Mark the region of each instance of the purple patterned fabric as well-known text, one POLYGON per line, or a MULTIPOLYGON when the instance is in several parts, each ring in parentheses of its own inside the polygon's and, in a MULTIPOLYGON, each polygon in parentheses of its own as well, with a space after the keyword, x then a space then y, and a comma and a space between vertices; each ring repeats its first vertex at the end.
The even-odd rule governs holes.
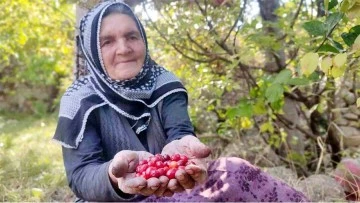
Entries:
POLYGON ((151 196, 142 201, 149 202, 306 202, 310 200, 301 193, 297 191, 285 183, 270 176, 248 162, 242 159, 234 157, 229 157, 225 158, 220 158, 211 162, 208 168, 208 179, 205 183, 185 192, 175 194, 171 197, 159 197, 151 196))

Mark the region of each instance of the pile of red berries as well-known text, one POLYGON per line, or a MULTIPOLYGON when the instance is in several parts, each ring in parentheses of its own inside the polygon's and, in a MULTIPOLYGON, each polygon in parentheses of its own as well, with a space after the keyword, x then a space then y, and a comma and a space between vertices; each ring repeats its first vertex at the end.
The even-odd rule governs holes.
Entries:
POLYGON ((140 161, 138 166, 136 168, 136 176, 141 176, 145 178, 146 179, 153 177, 159 178, 161 176, 166 176, 170 179, 174 179, 175 177, 175 173, 176 173, 178 169, 184 169, 186 165, 193 164, 195 164, 191 161, 189 161, 188 157, 184 155, 176 154, 170 156, 168 155, 155 154, 157 155, 150 157, 146 160, 144 160, 140 161))

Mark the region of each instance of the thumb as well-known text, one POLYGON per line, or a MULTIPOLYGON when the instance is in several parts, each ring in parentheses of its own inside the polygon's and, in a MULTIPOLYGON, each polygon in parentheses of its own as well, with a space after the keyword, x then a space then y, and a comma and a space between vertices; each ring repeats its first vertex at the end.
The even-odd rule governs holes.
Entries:
POLYGON ((197 142, 191 142, 190 144, 190 148, 192 152, 193 156, 195 156, 197 158, 204 158, 208 157, 211 153, 211 149, 207 146, 199 141, 195 141, 197 142))
POLYGON ((124 150, 119 152, 114 156, 114 158, 111 164, 111 173, 117 178, 123 177, 126 173, 131 172, 132 172, 135 170, 135 166, 138 162, 138 157, 137 153, 128 150, 124 150))
POLYGON ((206 145, 200 141, 197 137, 193 136, 187 136, 182 139, 185 139, 187 144, 188 144, 188 148, 190 152, 191 155, 197 158, 205 158, 209 156, 211 152, 211 149, 206 145))

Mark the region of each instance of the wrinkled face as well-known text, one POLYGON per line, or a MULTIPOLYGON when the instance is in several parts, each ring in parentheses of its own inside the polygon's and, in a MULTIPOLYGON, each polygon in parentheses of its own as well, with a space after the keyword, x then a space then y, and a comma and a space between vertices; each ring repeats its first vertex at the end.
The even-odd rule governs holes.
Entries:
POLYGON ((145 59, 146 49, 144 42, 134 20, 128 15, 117 13, 113 13, 107 16, 102 20, 100 32, 100 43, 101 53, 104 65, 109 77, 115 80, 124 80, 133 78, 139 73, 143 65, 145 59))

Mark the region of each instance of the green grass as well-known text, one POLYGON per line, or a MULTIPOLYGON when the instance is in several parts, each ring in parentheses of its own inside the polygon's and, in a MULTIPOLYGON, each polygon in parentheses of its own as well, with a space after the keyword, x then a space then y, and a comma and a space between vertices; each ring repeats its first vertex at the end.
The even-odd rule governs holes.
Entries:
POLYGON ((57 120, 56 116, 50 115, 44 116, 40 118, 27 115, 11 114, 0 114, 0 201, 17 202, 50 201, 60 201, 65 202, 74 201, 73 196, 67 185, 61 152, 61 147, 51 139, 55 130, 57 120))

